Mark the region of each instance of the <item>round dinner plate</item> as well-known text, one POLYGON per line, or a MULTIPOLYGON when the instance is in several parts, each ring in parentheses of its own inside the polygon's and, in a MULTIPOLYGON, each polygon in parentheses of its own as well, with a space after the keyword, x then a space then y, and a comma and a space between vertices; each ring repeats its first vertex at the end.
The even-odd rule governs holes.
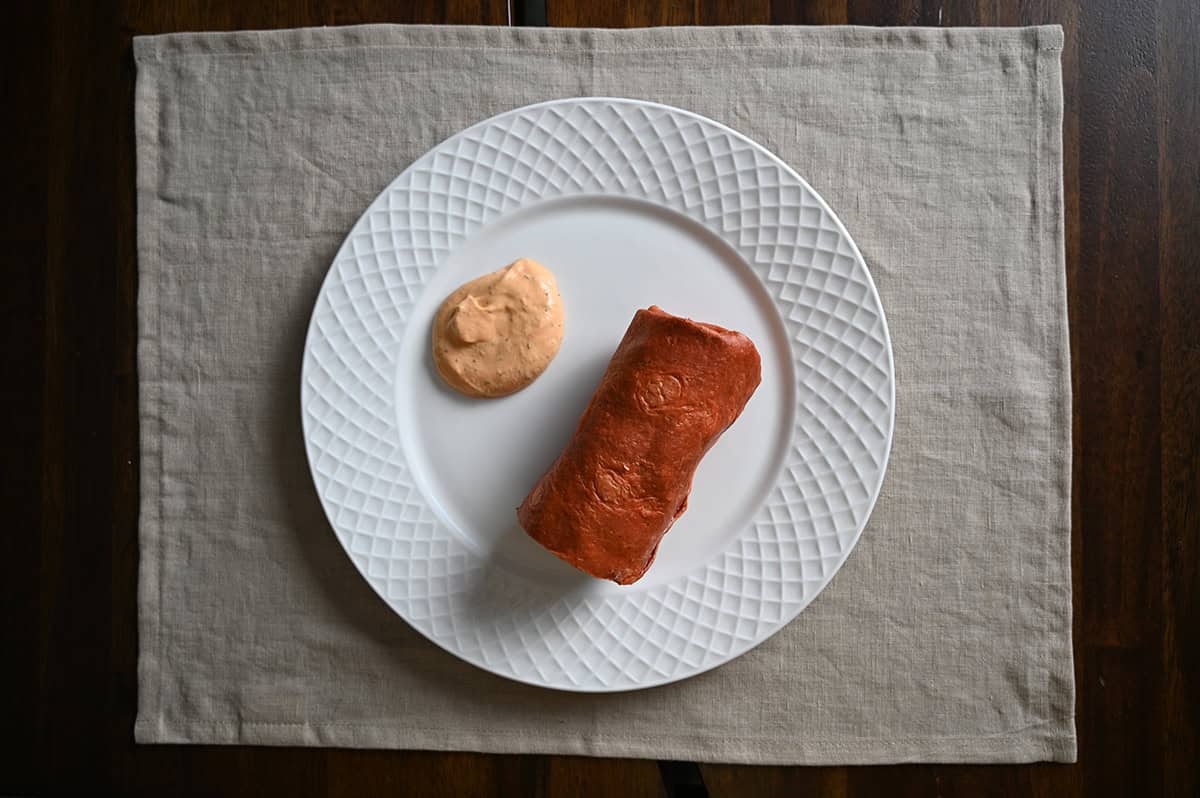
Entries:
POLYGON ((501 114, 455 135, 414 162, 370 204, 337 253, 315 304, 304 353, 301 395, 306 449, 316 488, 335 534, 364 578, 398 615, 439 646, 482 668, 526 683, 575 691, 612 691, 650 687, 695 675, 740 655, 790 622, 827 584, 857 542, 880 489, 890 449, 894 414, 894 370, 884 311, 862 256, 834 212, 801 177, 763 147, 717 122, 678 108, 629 99, 581 98, 540 103, 501 114), (539 547, 517 525, 515 508, 566 443, 635 311, 653 303, 669 312, 741 331, 753 339, 763 358, 763 381, 743 413, 702 461, 686 510, 662 541, 656 561, 640 582, 624 587, 588 577, 539 547), (533 385, 504 399, 473 401, 453 392, 437 376, 430 353, 430 322, 439 303, 454 287, 521 257, 537 259, 556 273, 566 313, 566 333, 559 355, 533 385))

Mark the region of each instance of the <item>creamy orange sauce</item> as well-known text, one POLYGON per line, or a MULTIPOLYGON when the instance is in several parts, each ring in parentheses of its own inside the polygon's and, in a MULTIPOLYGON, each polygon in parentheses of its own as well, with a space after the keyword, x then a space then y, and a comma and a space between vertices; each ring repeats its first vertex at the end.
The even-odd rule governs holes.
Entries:
POLYGON ((457 288, 443 302, 435 315, 433 329, 433 358, 438 371, 450 386, 469 396, 491 398, 507 395, 526 387, 543 372, 558 352, 564 332, 564 312, 555 277, 549 270, 534 260, 522 258, 503 268, 470 281, 457 288))

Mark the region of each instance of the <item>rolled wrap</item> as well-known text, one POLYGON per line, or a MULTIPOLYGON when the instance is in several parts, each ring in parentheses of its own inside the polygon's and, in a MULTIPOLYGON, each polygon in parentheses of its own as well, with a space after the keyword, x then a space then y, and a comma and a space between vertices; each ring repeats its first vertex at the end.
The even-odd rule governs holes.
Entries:
POLYGON ((567 446, 516 511, 522 528, 535 540, 567 562, 596 577, 627 585, 640 579, 653 562, 662 537, 685 510, 695 470, 706 452, 737 418, 761 381, 761 360, 753 343, 741 333, 671 315, 655 306, 637 312, 567 446))

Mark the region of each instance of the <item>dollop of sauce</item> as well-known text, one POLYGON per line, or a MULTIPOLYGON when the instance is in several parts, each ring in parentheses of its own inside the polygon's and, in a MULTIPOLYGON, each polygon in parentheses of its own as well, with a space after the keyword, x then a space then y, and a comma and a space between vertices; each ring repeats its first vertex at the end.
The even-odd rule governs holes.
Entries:
POLYGON ((564 311, 555 276, 545 267, 532 259, 522 258, 498 270, 472 280, 455 289, 441 304, 434 318, 432 340, 434 362, 440 375, 453 388, 471 397, 494 398, 511 394, 529 385, 545 370, 559 350, 564 332, 564 311))

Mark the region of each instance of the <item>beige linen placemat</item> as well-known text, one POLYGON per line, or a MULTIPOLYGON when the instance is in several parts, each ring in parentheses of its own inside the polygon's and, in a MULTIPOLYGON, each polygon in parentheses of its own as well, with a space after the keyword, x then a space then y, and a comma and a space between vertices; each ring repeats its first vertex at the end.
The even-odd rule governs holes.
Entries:
POLYGON ((294 744, 561 753, 757 763, 1002 762, 1075 759, 1069 536, 1070 406, 1062 212, 1060 29, 915 30, 758 28, 595 31, 370 26, 354 28, 150 37, 136 39, 141 467, 139 711, 135 736, 142 742, 294 744), (319 285, 343 237, 369 202, 418 155, 473 122, 526 103, 577 95, 627 96, 672 104, 714 118, 757 140, 798 170, 837 211, 859 246, 879 287, 893 337, 898 386, 894 446, 881 497, 859 545, 829 587, 789 627, 738 660, 682 683, 627 694, 577 695, 532 688, 489 675, 434 647, 391 613, 356 572, 326 523, 309 477, 300 431, 299 376, 304 333, 319 285))

